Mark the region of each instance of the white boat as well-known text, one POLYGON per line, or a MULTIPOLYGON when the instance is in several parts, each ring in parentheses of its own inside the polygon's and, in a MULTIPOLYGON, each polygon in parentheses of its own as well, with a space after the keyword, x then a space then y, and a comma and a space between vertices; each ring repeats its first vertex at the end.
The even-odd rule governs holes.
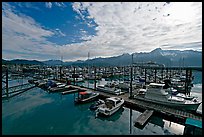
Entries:
POLYGON ((198 107, 201 103, 201 101, 199 101, 195 98, 191 100, 183 98, 183 97, 176 96, 168 93, 168 90, 164 88, 164 85, 166 84, 151 83, 147 86, 147 90, 146 93, 144 97, 138 96, 133 96, 137 99, 139 99, 155 103, 165 105, 171 107, 173 107, 179 109, 185 110, 196 111, 198 107))
POLYGON ((121 108, 124 103, 124 99, 117 97, 109 97, 111 98, 106 98, 105 103, 101 105, 99 105, 98 109, 96 111, 96 115, 100 115, 109 116, 113 114, 121 108))
POLYGON ((198 97, 192 96, 188 96, 182 93, 179 93, 175 95, 175 96, 183 98, 189 100, 191 100, 195 98, 199 98, 198 97))
POLYGON ((59 82, 56 83, 57 87, 58 88, 62 88, 66 86, 67 85, 59 82))
POLYGON ((79 92, 78 95, 79 96, 75 98, 74 102, 77 104, 85 103, 95 100, 99 95, 99 93, 97 93, 90 91, 82 91, 84 92, 79 92))
POLYGON ((130 84, 128 82, 124 81, 120 81, 117 86, 117 87, 121 89, 128 90, 130 86, 130 84))
POLYGON ((114 87, 109 87, 105 85, 98 85, 96 89, 99 91, 100 91, 112 94, 116 95, 120 95, 125 93, 126 92, 122 92, 121 89, 114 87))

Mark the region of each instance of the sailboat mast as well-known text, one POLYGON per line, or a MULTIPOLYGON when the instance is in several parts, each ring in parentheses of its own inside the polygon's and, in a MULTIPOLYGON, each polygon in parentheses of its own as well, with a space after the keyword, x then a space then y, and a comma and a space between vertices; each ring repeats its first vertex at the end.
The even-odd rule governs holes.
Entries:
POLYGON ((89 87, 89 75, 90 77, 89 70, 89 59, 90 53, 88 51, 88 78, 87 76, 88 80, 88 89, 89 87))

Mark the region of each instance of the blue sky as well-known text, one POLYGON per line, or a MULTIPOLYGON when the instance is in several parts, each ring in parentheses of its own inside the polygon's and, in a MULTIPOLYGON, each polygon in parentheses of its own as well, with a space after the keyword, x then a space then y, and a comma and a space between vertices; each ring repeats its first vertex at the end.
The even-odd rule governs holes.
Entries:
POLYGON ((64 61, 68 61, 83 60, 87 59, 88 52, 90 52, 90 58, 116 56, 124 53, 147 52, 159 47, 166 50, 170 49, 187 50, 185 49, 202 50, 202 2, 190 3, 183 3, 173 2, 169 3, 161 2, 114 2, 112 3, 98 2, 31 2, 2 2, 2 58, 7 59, 34 59, 38 60, 61 59, 62 55, 64 61))

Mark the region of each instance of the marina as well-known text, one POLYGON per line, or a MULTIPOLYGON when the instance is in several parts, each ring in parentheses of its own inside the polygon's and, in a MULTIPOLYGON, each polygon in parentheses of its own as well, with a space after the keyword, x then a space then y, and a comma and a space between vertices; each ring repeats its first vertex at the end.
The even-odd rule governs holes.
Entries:
MULTIPOLYGON (((166 107, 166 106, 150 103, 141 100, 137 100, 129 98, 130 94, 131 93, 124 93, 126 94, 119 95, 117 96, 122 98, 125 100, 124 105, 125 108, 131 109, 131 111, 139 111, 140 113, 141 114, 134 118, 132 118, 132 129, 126 129, 128 130, 126 131, 131 130, 131 134, 132 134, 134 128, 137 128, 137 126, 135 126, 135 120, 139 118, 143 124, 143 128, 148 127, 148 121, 151 121, 152 118, 151 117, 157 116, 161 116, 161 117, 176 123, 178 123, 182 125, 185 125, 185 120, 188 118, 192 118, 196 120, 202 121, 202 114, 195 114, 179 110, 171 108, 166 107), (143 120, 138 117, 143 113, 141 112, 145 112, 147 110, 154 110, 153 115, 146 121, 145 119, 143 120)), ((74 100, 73 99, 79 91, 87 91, 87 90, 91 91, 95 93, 99 93, 99 99, 103 99, 102 100, 109 97, 113 97, 116 95, 108 93, 94 90, 94 83, 88 85, 93 87, 92 88, 88 88, 85 86, 69 85, 70 89, 66 91, 53 92, 54 94, 52 95, 56 96, 54 95, 58 96, 60 93, 62 97, 59 98, 55 101, 63 99, 63 97, 65 93, 68 98, 70 95, 74 97, 71 99, 74 103, 74 100), (71 93, 69 95, 69 92, 73 92, 71 93)), ((89 108, 88 106, 90 106, 90 103, 86 104, 83 104, 87 106, 87 109, 89 108)), ((96 119, 101 119, 105 120, 105 118, 99 117, 96 119)), ((46 93, 46 92, 47 91, 42 89, 42 91, 46 93)), ((114 115, 117 115, 117 111, 116 113, 111 117, 114 117, 114 115)), ((93 114, 93 117, 95 117, 95 114, 93 114)), ((110 119, 112 118, 107 118, 107 120, 110 119)), ((80 107, 81 105, 77 106, 80 107)), ((26 92, 24 93, 29 93, 27 92, 26 92)), ((50 96, 50 94, 47 95, 50 96)), ((19 97, 17 96, 16 96, 17 98, 19 97)), ((181 133, 179 134, 184 134, 182 133, 181 133)))
POLYGON ((155 2, 118 2, 111 3, 101 2, 2 2, 2 102, 2 135, 202 135, 202 43, 202 2, 155 2))

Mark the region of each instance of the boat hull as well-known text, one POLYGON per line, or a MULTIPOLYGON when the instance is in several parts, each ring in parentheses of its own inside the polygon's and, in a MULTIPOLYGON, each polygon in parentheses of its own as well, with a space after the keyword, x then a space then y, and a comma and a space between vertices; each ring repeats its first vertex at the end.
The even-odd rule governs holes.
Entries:
POLYGON ((174 108, 183 110, 188 111, 196 111, 199 106, 201 103, 201 102, 193 104, 186 104, 178 103, 174 103, 170 101, 166 101, 154 100, 150 99, 143 97, 145 98, 141 97, 135 97, 135 99, 140 99, 138 100, 146 101, 158 104, 163 105, 174 108))
POLYGON ((97 87, 98 92, 99 91, 108 93, 116 95, 120 95, 124 93, 125 92, 118 91, 120 90, 116 90, 109 88, 103 88, 97 87))
POLYGON ((90 102, 96 100, 99 95, 99 93, 96 93, 95 95, 85 99, 78 99, 80 100, 75 99, 75 102, 74 100, 75 104, 81 104, 90 102))
POLYGON ((109 110, 105 109, 102 108, 101 110, 100 106, 97 110, 97 115, 108 116, 110 116, 117 112, 122 106, 124 104, 124 100, 119 104, 117 104, 119 105, 109 110))

